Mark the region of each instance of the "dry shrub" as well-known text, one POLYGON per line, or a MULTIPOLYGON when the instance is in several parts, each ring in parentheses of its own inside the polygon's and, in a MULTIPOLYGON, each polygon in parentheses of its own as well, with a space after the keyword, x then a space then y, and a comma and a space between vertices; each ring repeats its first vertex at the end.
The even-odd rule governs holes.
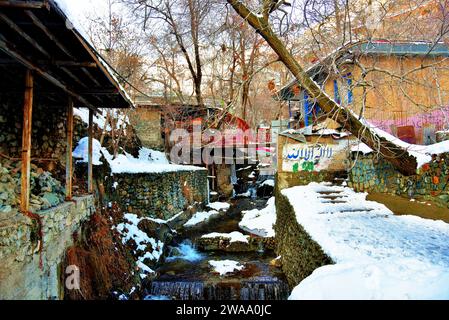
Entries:
POLYGON ((69 248, 66 253, 64 268, 70 265, 76 265, 80 271, 80 290, 71 290, 65 289, 65 299, 74 300, 82 300, 105 299, 113 297, 112 291, 116 291, 120 293, 124 292, 128 293, 138 280, 132 273, 135 267, 135 264, 130 254, 122 244, 117 233, 111 229, 113 223, 118 217, 123 216, 116 206, 106 212, 94 214, 84 227, 80 237, 76 242, 77 244, 69 248), (107 218, 113 217, 112 222, 107 218))

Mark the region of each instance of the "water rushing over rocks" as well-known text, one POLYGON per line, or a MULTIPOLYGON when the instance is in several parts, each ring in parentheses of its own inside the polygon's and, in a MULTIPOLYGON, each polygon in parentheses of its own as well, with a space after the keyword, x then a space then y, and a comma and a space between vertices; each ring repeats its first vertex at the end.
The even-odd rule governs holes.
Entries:
POLYGON ((197 250, 190 240, 186 239, 188 240, 185 240, 176 247, 171 248, 171 256, 167 257, 166 261, 173 261, 178 259, 185 260, 192 262, 198 261, 203 259, 204 255, 197 250))
POLYGON ((289 293, 289 289, 285 282, 279 280, 267 279, 262 279, 250 281, 242 281, 209 283, 200 281, 153 281, 146 299, 151 300, 173 299, 180 300, 280 300, 287 299, 289 293))
POLYGON ((180 232, 175 240, 176 244, 171 247, 170 256, 166 258, 165 263, 157 269, 158 277, 148 284, 146 290, 146 300, 165 300, 169 299, 180 300, 278 300, 287 299, 289 295, 289 289, 281 270, 269 262, 277 257, 272 250, 260 250, 256 245, 255 250, 230 252, 220 250, 214 251, 201 251, 201 247, 196 245, 197 240, 204 234, 215 232, 221 232, 228 233, 236 231, 249 235, 246 231, 239 229, 238 224, 241 219, 242 211, 265 206, 266 200, 242 198, 234 200, 230 209, 225 213, 211 219, 207 223, 180 232), (234 261, 243 267, 224 271, 215 270, 209 262, 225 261, 226 260, 234 261))

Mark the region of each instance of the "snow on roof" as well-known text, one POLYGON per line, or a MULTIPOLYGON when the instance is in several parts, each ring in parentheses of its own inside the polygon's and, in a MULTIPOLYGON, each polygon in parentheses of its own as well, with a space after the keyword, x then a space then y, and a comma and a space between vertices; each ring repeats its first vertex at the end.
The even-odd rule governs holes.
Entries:
POLYGON ((85 29, 83 23, 80 19, 79 15, 76 13, 79 8, 79 4, 77 1, 69 0, 49 0, 56 4, 56 5, 62 12, 66 17, 66 27, 71 30, 80 35, 83 40, 87 43, 90 48, 94 53, 102 66, 109 74, 113 79, 123 95, 124 95, 126 100, 130 102, 132 106, 134 106, 134 102, 124 88, 120 83, 117 77, 118 73, 101 55, 95 48, 95 46, 92 41, 85 29))
POLYGON ((323 183, 310 183, 309 185, 290 188, 281 191, 288 199, 294 209, 297 221, 311 237, 336 264, 323 266, 317 269, 293 290, 290 299, 449 299, 449 223, 412 216, 396 216, 385 206, 376 202, 366 200, 366 193, 356 193, 350 188, 323 183), (333 202, 331 196, 340 201, 333 202))

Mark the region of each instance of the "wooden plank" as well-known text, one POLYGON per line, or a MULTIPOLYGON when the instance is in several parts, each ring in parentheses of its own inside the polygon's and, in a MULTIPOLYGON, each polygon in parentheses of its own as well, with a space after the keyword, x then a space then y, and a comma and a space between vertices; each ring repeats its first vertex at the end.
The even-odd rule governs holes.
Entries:
POLYGON ((73 67, 78 68, 78 67, 85 68, 97 68, 97 64, 94 62, 85 62, 67 61, 55 61, 54 65, 59 66, 73 67))
POLYGON ((0 2, 0 7, 19 8, 36 9, 45 8, 49 9, 49 5, 48 1, 28 1, 8 0, 3 0, 1 1, 0 2))
POLYGON ((67 132, 66 155, 66 199, 71 200, 73 195, 72 191, 73 159, 72 155, 73 145, 73 99, 69 96, 67 111, 67 132))
POLYGON ((26 72, 24 103, 22 137, 22 156, 21 179, 21 199, 20 208, 23 213, 29 213, 30 188, 30 176, 31 154, 31 143, 32 121, 33 92, 33 76, 32 71, 28 69, 26 72))
POLYGON ((89 110, 89 118, 88 139, 88 191, 89 193, 93 193, 93 164, 92 160, 93 142, 93 114, 92 110, 89 110))

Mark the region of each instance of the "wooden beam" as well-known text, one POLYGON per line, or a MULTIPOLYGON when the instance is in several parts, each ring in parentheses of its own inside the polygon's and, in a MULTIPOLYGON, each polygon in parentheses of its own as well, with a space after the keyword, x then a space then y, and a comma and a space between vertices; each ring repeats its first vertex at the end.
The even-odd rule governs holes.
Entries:
POLYGON ((121 91, 120 86, 116 79, 103 64, 100 60, 99 56, 96 54, 95 49, 91 47, 91 45, 75 30, 77 29, 73 29, 75 35, 91 56, 97 64, 100 70, 102 70, 106 76, 110 81, 113 84, 119 89, 119 93, 125 101, 126 102, 132 107, 132 103, 128 98, 125 93, 121 91))
POLYGON ((93 161, 92 157, 93 147, 93 114, 92 110, 89 110, 89 118, 88 139, 88 191, 89 193, 93 193, 93 161))
POLYGON ((28 69, 26 72, 25 83, 25 91, 24 100, 23 117, 22 140, 22 155, 21 178, 21 198, 20 208, 23 213, 29 213, 30 187, 30 175, 31 153, 31 143, 32 121, 33 93, 33 76, 32 71, 28 69))
POLYGON ((17 25, 3 13, 0 13, 0 20, 3 20, 9 27, 15 31, 21 36, 35 48, 48 58, 50 58, 50 54, 38 43, 25 32, 17 25))
POLYGON ((100 83, 96 80, 86 68, 81 68, 81 69, 84 73, 97 87, 101 87, 100 83))
POLYGON ((0 48, 13 58, 17 60, 21 63, 26 67, 34 71, 43 77, 50 82, 64 91, 74 97, 86 107, 94 111, 97 109, 97 108, 70 88, 52 75, 47 71, 37 66, 15 48, 15 46, 2 37, 0 33, 0 48))
POLYGON ((58 40, 50 31, 31 11, 27 10, 28 11, 25 11, 26 15, 31 19, 34 25, 35 25, 45 33, 47 37, 55 43, 61 51, 62 51, 69 57, 74 60, 76 60, 67 48, 63 45, 58 40))
POLYGON ((69 99, 67 109, 67 128, 66 159, 66 199, 71 200, 73 195, 72 194, 72 186, 73 164, 73 159, 72 155, 73 145, 73 102, 72 97, 69 96, 69 99))
POLYGON ((66 73, 69 77, 77 83, 80 87, 85 88, 87 87, 85 83, 83 82, 77 77, 69 70, 65 67, 61 67, 60 69, 66 73))
POLYGON ((85 62, 67 61, 56 61, 53 63, 57 66, 62 67, 72 67, 91 68, 96 68, 97 66, 98 65, 94 62, 85 62))
POLYGON ((0 2, 0 7, 17 8, 36 9, 45 8, 49 9, 49 5, 48 1, 27 1, 7 0, 3 0, 1 1, 0 2))
POLYGON ((80 90, 80 94, 85 95, 110 95, 119 94, 119 93, 118 89, 114 88, 105 89, 99 88, 97 89, 92 89, 81 91, 80 90))

